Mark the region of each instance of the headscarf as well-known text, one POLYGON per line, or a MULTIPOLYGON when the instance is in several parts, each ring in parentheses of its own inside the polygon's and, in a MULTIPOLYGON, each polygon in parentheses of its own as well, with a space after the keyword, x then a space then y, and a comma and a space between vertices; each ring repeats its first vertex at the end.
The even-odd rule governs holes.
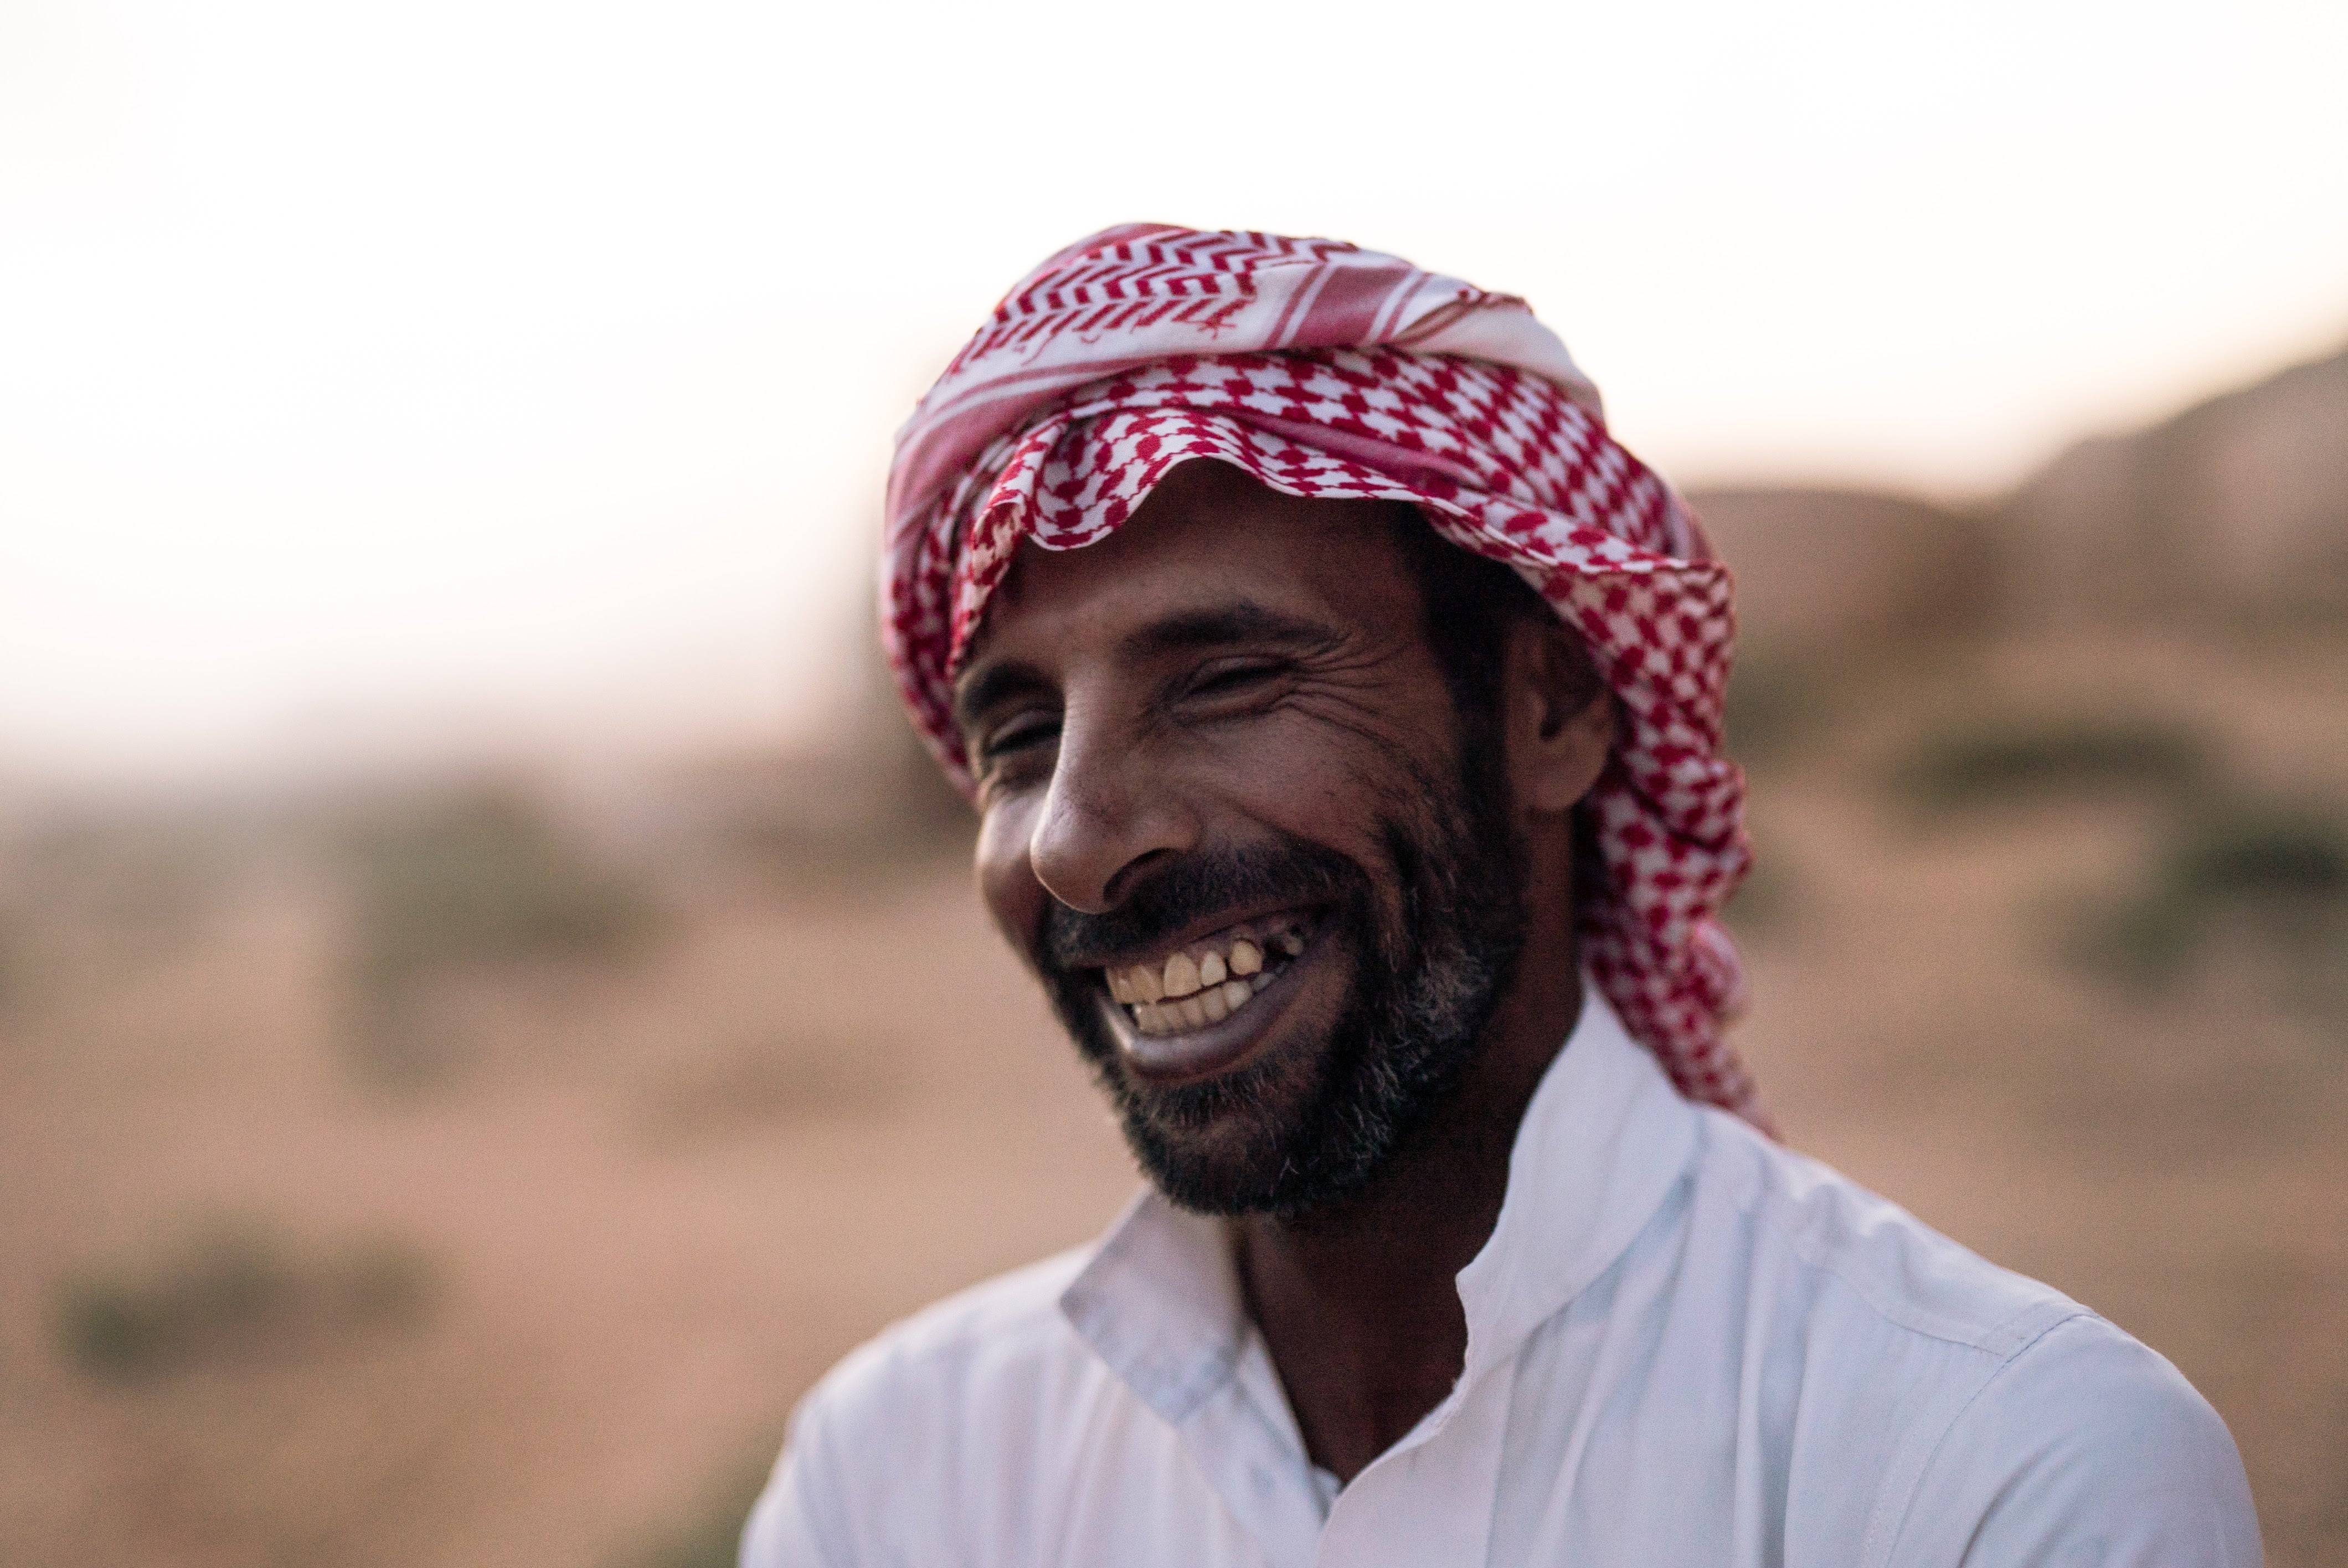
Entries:
POLYGON ((1175 465, 1219 459, 1292 497, 1408 500, 1448 542, 1512 567, 1581 638, 1620 703, 1623 723, 1603 774, 1585 801, 1602 867, 1603 896, 1584 896, 1576 917, 1583 962, 1631 1033, 1653 1050, 1682 1093, 1776 1129, 1723 1029, 1744 1002, 1743 968, 1715 915, 1749 865, 1742 773, 1720 753, 1723 700, 1734 630, 1730 579, 1692 514, 1663 481, 1607 434, 1597 390, 1525 303, 1340 241, 1139 224, 1104 231, 1053 256, 1014 288, 926 395, 899 436, 890 478, 881 614, 883 644, 918 730, 964 794, 974 786, 951 710, 952 679, 1020 541, 1068 550, 1114 532, 1175 465))

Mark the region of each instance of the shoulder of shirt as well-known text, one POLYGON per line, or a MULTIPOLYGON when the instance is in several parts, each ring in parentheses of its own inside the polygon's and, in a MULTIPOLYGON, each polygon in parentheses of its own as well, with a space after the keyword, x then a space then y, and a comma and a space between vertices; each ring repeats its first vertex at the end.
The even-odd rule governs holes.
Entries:
POLYGON ((1080 1352, 1081 1344, 1061 1311, 1060 1297, 1098 1249, 1097 1241, 1012 1271, 943 1298, 891 1325, 845 1358, 811 1389, 801 1408, 829 1419, 894 1419, 911 1413, 904 1406, 942 1399, 961 1401, 978 1390, 975 1385, 1034 1374, 1042 1363, 1080 1352))
POLYGON ((1871 1351, 1848 1316, 1838 1324, 1837 1348, 1869 1368, 1838 1381, 1870 1425, 1891 1417, 1902 1379, 1875 1375, 1906 1359, 1897 1341, 1936 1341, 1953 1354, 1928 1416, 1920 1406, 1887 1521, 1909 1542, 1995 1539, 1984 1561, 2067 1561, 2065 1542, 2086 1538, 2192 1540, 2195 1548, 2160 1556, 2161 1562, 2249 1565, 2258 1562, 2257 1526, 2239 1455, 2220 1417, 2169 1362, 2118 1327, 2052 1287, 1992 1264, 1828 1167, 1767 1141, 1731 1116, 1711 1112, 1697 1170, 1698 1204, 1725 1196, 1746 1220, 1756 1259, 1773 1248, 1800 1269, 1841 1285, 1845 1307, 1876 1321, 1885 1335, 1871 1351))
POLYGON ((1827 1165, 1771 1142, 1725 1112, 1705 1112, 1706 1129, 1697 1167, 1699 1187, 1710 1183, 1804 1266, 1837 1279, 1877 1318, 1897 1330, 1972 1348, 1997 1361, 2011 1359, 2058 1324, 2092 1313, 2049 1286, 1994 1265, 1827 1165))
POLYGON ((924 1560, 900 1550, 899 1533, 956 1516, 985 1500, 962 1497, 963 1483, 976 1478, 983 1491, 989 1456, 1000 1458, 1005 1433, 1040 1431, 1039 1404, 1083 1376, 1080 1343, 1059 1309, 1058 1299, 1092 1255, 1090 1246, 1043 1260, 955 1294, 895 1323, 841 1359, 800 1400, 778 1465, 747 1528, 742 1563, 778 1565, 924 1560), (901 1483, 907 1474, 926 1478, 910 1492, 901 1483))

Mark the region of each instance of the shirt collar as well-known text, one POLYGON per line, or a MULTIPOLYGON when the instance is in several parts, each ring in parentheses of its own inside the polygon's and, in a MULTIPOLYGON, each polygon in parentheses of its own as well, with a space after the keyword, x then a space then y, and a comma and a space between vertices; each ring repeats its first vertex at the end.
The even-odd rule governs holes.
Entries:
MULTIPOLYGON (((1511 1152, 1508 1190, 1492 1236, 1457 1278, 1469 1331, 1462 1389, 1511 1357, 1532 1331, 1598 1279, 1632 1241, 1675 1184, 1695 1151, 1699 1112, 1673 1089, 1651 1053, 1632 1040, 1596 988, 1584 979, 1582 1010, 1563 1049, 1547 1070, 1528 1108, 1511 1152)), ((1060 1300, 1064 1315, 1097 1357, 1160 1417, 1176 1426, 1233 1375, 1250 1331, 1225 1222, 1179 1210, 1153 1189, 1137 1195, 1060 1300)))
POLYGON ((1063 1314, 1097 1355, 1147 1404, 1170 1424, 1179 1426, 1200 1401, 1228 1380, 1244 1348, 1249 1329, 1233 1249, 1223 1220, 1179 1210, 1152 1187, 1134 1197, 1059 1302, 1063 1314))
POLYGON ((1625 1251, 1676 1184, 1696 1151, 1700 1112, 1673 1089, 1652 1053, 1632 1040, 1596 987, 1584 979, 1582 1009, 1564 1049, 1550 1064, 1529 1103, 1512 1149, 1507 1194, 1491 1238, 1457 1278, 1470 1332, 1463 1385, 1515 1354, 1528 1336, 1595 1282, 1625 1251))

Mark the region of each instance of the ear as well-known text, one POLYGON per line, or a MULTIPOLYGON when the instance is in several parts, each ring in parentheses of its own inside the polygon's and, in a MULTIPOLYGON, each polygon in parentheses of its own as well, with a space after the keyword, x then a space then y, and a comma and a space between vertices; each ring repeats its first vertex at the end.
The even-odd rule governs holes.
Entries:
POLYGON ((1575 633, 1551 615, 1526 616, 1509 631, 1505 683, 1506 737, 1511 784, 1519 809, 1534 815, 1560 815, 1572 809, 1595 784, 1613 746, 1618 721, 1614 699, 1575 633))

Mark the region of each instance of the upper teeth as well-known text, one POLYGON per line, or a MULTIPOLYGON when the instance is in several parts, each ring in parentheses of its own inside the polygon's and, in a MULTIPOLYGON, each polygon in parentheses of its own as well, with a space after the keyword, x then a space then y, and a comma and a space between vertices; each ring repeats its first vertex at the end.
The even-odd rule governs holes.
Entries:
POLYGON ((1210 945, 1174 953, 1161 964, 1145 964, 1107 970, 1105 978, 1114 999, 1134 1009, 1137 1024, 1148 1033, 1161 1032, 1220 1021, 1270 980, 1264 970, 1267 945, 1292 958, 1307 945, 1300 931, 1285 927, 1265 934, 1262 944, 1247 937, 1228 938, 1210 945))
POLYGON ((1257 974, 1263 968, 1263 950, 1254 942, 1243 938, 1231 941, 1227 950, 1210 949, 1195 958, 1189 952, 1177 952, 1160 965, 1140 965, 1107 971, 1112 996, 1121 1003, 1132 1004, 1187 997, 1235 976, 1242 978, 1257 974))

